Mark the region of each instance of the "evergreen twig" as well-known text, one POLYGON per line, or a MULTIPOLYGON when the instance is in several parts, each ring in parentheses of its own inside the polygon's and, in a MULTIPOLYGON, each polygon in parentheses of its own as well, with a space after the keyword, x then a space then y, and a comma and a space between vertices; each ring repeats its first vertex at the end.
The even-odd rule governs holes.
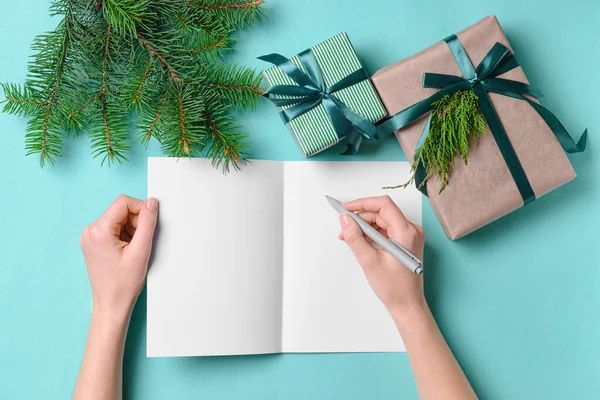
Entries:
POLYGON ((386 187, 386 189, 405 188, 415 182, 416 169, 420 165, 426 166, 426 177, 420 185, 419 189, 426 184, 429 178, 433 176, 441 182, 439 193, 443 191, 448 184, 452 169, 455 165, 455 159, 458 154, 466 165, 468 161, 469 147, 482 135, 486 135, 486 123, 480 109, 477 96, 470 90, 464 90, 451 95, 447 95, 432 104, 430 131, 422 146, 416 150, 411 170, 411 178, 405 184, 386 187))

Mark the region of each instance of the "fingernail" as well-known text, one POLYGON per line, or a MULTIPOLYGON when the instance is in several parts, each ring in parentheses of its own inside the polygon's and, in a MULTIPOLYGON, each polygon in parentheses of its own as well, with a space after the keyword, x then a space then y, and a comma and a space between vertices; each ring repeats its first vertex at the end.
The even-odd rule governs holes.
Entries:
POLYGON ((156 198, 149 198, 146 203, 147 208, 152 211, 157 211, 158 207, 158 202, 156 198))
POLYGON ((341 214, 339 220, 340 218, 340 223, 342 228, 344 228, 348 223, 347 215, 343 214, 341 214))

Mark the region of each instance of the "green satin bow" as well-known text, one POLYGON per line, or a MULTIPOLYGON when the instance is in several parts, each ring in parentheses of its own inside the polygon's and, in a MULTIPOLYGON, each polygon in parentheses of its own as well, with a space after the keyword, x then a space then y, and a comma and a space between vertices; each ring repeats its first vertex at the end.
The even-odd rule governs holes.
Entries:
MULTIPOLYGON (((535 200, 535 195, 527 177, 502 124, 488 96, 488 92, 498 93, 528 102, 549 126, 563 148, 568 153, 576 153, 585 150, 587 138, 587 129, 583 133, 578 142, 575 142, 554 114, 544 107, 524 96, 540 97, 541 93, 535 90, 530 85, 520 82, 496 77, 519 66, 516 59, 505 46, 499 43, 495 44, 475 69, 460 41, 454 34, 444 39, 461 71, 462 77, 451 75, 432 73, 425 73, 423 77, 423 87, 441 89, 433 95, 405 109, 378 125, 378 133, 374 138, 379 138, 408 125, 432 110, 432 103, 446 95, 449 95, 461 90, 472 90, 478 97, 481 110, 488 124, 503 157, 523 199, 525 205, 535 200)), ((427 166, 420 163, 416 170, 415 182, 422 192, 427 195, 426 185, 422 184, 427 175, 427 166)), ((418 151, 429 133, 431 114, 417 145, 415 160, 418 159, 418 151)))
POLYGON ((259 57, 259 59, 274 64, 299 85, 276 85, 268 89, 263 95, 267 100, 279 107, 292 106, 286 109, 280 109, 279 113, 285 123, 289 122, 319 105, 323 105, 339 137, 344 139, 347 145, 347 149, 344 154, 356 154, 361 143, 363 135, 368 138, 374 137, 377 133, 377 129, 374 124, 349 108, 333 94, 338 91, 352 86, 368 79, 366 72, 361 68, 331 86, 327 88, 324 82, 321 70, 311 50, 309 49, 297 55, 308 74, 305 73, 287 58, 278 54, 272 54, 259 57))

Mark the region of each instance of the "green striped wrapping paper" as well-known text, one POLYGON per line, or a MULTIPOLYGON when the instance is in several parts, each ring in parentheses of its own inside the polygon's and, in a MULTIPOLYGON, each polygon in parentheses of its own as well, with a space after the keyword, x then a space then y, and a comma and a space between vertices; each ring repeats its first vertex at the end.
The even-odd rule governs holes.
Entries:
MULTIPOLYGON (((288 128, 305 157, 311 156, 339 143, 342 136, 337 134, 322 104, 319 105, 288 123, 288 128)), ((324 83, 328 87, 363 67, 346 33, 343 32, 311 48, 322 72, 324 83)), ((358 113, 372 122, 376 122, 386 117, 386 111, 379 98, 370 80, 366 80, 338 92, 334 94, 353 111, 358 113)), ((263 72, 263 77, 268 87, 275 85, 298 85, 278 67, 273 67, 263 72)), ((298 57, 295 56, 289 59, 302 70, 306 72, 298 57)))

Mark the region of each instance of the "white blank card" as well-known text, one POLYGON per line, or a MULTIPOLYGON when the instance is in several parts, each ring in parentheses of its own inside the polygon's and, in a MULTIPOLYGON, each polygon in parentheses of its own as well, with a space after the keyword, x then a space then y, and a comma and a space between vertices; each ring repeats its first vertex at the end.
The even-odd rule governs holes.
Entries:
POLYGON ((159 220, 151 266, 148 275, 147 304, 147 356, 154 357, 256 354, 288 352, 378 352, 404 351, 404 346, 390 316, 370 288, 359 265, 348 247, 337 238, 340 231, 338 216, 325 199, 326 194, 345 202, 355 198, 389 194, 411 221, 421 224, 421 194, 416 189, 382 190, 383 186, 406 182, 410 175, 410 165, 405 162, 307 162, 253 161, 239 172, 224 174, 212 167, 209 159, 148 158, 148 195, 159 199, 159 220))

